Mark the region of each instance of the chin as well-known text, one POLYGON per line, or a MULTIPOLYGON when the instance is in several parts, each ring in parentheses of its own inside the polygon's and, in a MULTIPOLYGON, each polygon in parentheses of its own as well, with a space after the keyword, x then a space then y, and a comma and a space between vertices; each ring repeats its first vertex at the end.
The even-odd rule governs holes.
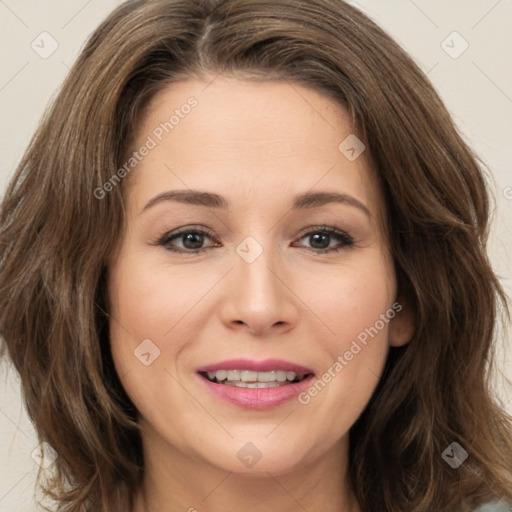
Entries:
MULTIPOLYGON (((312 451, 314 445, 310 446, 311 441, 307 442, 287 437, 285 430, 271 439, 274 434, 269 434, 270 430, 266 427, 256 434, 253 428, 247 430, 248 436, 237 436, 228 443, 223 438, 215 445, 211 443, 205 446, 196 447, 197 453, 212 465, 229 472, 251 476, 268 478, 268 473, 276 475, 292 473, 302 468, 310 461, 324 454, 319 450, 317 454, 312 451)), ((314 439, 308 435, 306 439, 314 439)))

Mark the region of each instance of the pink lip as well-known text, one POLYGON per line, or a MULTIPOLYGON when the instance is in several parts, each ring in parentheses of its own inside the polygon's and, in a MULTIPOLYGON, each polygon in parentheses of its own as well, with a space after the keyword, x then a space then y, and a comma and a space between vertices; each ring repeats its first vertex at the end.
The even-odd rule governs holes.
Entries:
POLYGON ((198 368, 197 372, 214 372, 218 370, 245 370, 261 372, 275 370, 292 371, 298 374, 304 374, 313 373, 313 370, 294 363, 279 359, 267 359, 262 361, 258 361, 246 359, 232 359, 209 365, 198 368))
POLYGON ((236 406, 248 409, 267 409, 278 406, 292 399, 309 387, 315 376, 311 375, 298 382, 272 388, 241 388, 229 385, 220 384, 212 382, 200 375, 198 376, 210 392, 222 400, 236 406))
POLYGON ((309 386, 314 377, 313 370, 294 363, 278 359, 268 359, 261 361, 257 361, 245 359, 233 359, 201 367, 197 370, 198 376, 210 392, 225 402, 247 409, 267 409, 278 406, 294 398, 309 386), (299 382, 272 388, 244 388, 211 382, 200 373, 213 372, 220 370, 237 370, 235 369, 262 372, 275 370, 292 371, 300 375, 311 374, 299 382))

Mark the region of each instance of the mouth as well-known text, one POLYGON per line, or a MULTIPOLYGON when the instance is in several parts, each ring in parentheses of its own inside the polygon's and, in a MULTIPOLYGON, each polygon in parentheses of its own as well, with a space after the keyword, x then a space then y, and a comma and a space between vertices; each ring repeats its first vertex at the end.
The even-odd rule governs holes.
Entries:
POLYGON ((314 372, 310 369, 296 364, 281 360, 252 361, 239 359, 239 360, 226 361, 203 367, 196 370, 198 375, 208 391, 223 401, 238 407, 253 409, 265 409, 275 407, 289 401, 309 386, 314 377, 314 372))
POLYGON ((239 388, 264 389, 285 386, 299 382, 314 374, 310 373, 297 374, 295 371, 275 370, 261 372, 239 369, 233 370, 218 370, 214 372, 199 372, 201 376, 213 383, 218 384, 239 387, 239 388))

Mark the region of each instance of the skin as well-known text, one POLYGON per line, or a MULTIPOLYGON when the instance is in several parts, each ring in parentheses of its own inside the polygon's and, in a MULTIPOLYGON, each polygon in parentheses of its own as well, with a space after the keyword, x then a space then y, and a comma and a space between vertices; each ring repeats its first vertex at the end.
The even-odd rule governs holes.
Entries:
POLYGON ((196 373, 197 367, 233 358, 263 359, 280 358, 312 368, 318 377, 330 368, 365 328, 371 327, 399 298, 383 221, 384 205, 366 150, 352 163, 337 148, 353 130, 347 112, 333 101, 303 86, 284 82, 260 83, 220 75, 210 83, 192 79, 172 84, 155 96, 139 125, 132 150, 140 148, 156 127, 193 95, 199 103, 136 167, 126 184, 127 230, 109 265, 110 331, 113 360, 122 384, 139 411, 146 470, 142 489, 137 494, 133 512, 273 510, 294 511, 361 512, 349 486, 347 470, 348 431, 368 403, 382 372, 389 346, 408 343, 414 327, 405 307, 305 406, 296 399, 267 410, 249 410, 223 402, 207 390, 196 373), (230 209, 224 210, 163 200, 144 210, 146 203, 163 192, 178 189, 195 189, 217 193, 230 202, 230 209), (293 197, 309 191, 335 191, 358 199, 370 213, 349 204, 331 203, 305 210, 291 211, 293 197), (185 252, 175 253, 156 243, 165 233, 204 226, 214 237, 203 236, 198 245, 207 249, 194 255, 183 236, 175 238, 169 245, 185 252), (347 247, 335 236, 316 243, 312 237, 323 224, 347 232, 355 242, 347 247), (147 367, 133 353, 144 339, 151 339, 161 354, 147 367), (247 236, 253 237, 264 251, 250 264, 235 251, 247 236), (247 442, 252 442, 263 456, 252 468, 246 467, 236 455, 247 442), (315 248, 341 247, 340 252, 315 252, 315 248))

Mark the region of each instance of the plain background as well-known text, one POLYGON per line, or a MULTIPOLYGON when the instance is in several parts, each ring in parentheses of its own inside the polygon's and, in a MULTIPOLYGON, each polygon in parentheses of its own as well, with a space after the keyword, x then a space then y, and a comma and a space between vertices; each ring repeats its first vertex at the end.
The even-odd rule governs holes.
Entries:
MULTIPOLYGON (((512 245, 512 33, 512 0, 362 0, 352 3, 362 9, 395 38, 412 56, 433 82, 467 141, 484 160, 492 173, 496 204, 490 247, 493 264, 507 292, 511 296, 512 267, 510 253, 512 245)), ((0 194, 2 194, 47 104, 68 72, 88 36, 112 9, 122 2, 112 0, 0 0, 0 194), (48 57, 53 45, 59 47, 48 57)), ((21 402, 16 374, 4 360, 0 365, 0 511, 34 512, 36 508, 33 498, 35 477, 38 467, 30 455, 39 443, 21 402)), ((496 390, 507 410, 512 414, 512 388, 503 380, 503 374, 512 379, 512 358, 510 352, 510 339, 501 329, 498 358, 500 371, 496 378, 496 390)))

